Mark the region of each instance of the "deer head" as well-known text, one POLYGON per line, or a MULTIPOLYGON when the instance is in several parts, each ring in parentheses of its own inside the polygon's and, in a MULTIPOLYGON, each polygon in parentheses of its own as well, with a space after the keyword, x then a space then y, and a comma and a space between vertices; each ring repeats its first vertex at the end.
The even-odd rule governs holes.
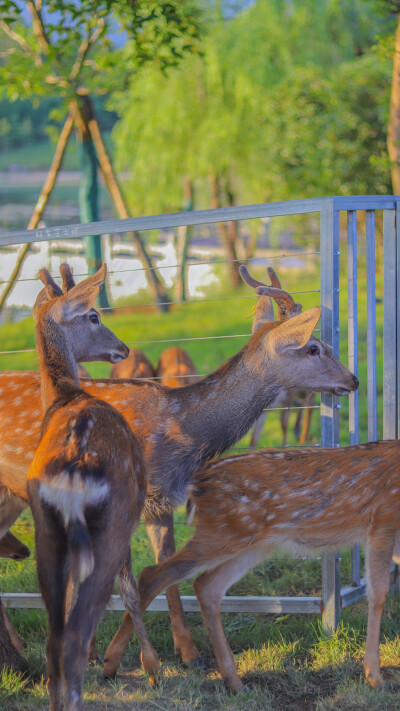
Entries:
POLYGON ((64 330, 76 362, 101 360, 112 363, 117 363, 128 356, 129 350, 125 344, 121 341, 106 327, 101 322, 100 314, 92 306, 106 277, 106 264, 90 278, 76 285, 70 268, 66 263, 59 268, 63 279, 63 291, 45 268, 40 271, 40 277, 46 287, 39 294, 34 305, 33 316, 37 322, 40 308, 44 308, 64 330), (87 309, 89 302, 91 306, 87 309))

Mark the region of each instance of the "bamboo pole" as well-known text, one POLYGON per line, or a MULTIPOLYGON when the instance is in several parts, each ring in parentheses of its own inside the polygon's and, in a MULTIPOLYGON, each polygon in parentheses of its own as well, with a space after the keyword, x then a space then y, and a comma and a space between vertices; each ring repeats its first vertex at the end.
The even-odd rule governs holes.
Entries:
POLYGON ((387 144, 388 153, 391 165, 391 176, 392 180, 393 194, 400 195, 400 12, 397 15, 397 26, 395 38, 395 48, 393 58, 393 66, 391 90, 390 105, 390 110, 388 127, 387 144))
MULTIPOLYGON (((36 228, 41 218, 55 184, 57 176, 60 170, 65 151, 74 123, 72 116, 69 114, 64 125, 59 138, 53 160, 28 225, 27 229, 31 230, 36 228)), ((24 261, 31 247, 30 243, 24 245, 18 256, 17 262, 11 275, 10 279, 2 293, 0 299, 0 312, 13 288, 21 270, 24 261)))
MULTIPOLYGON (((104 143, 98 123, 92 109, 91 116, 88 122, 88 126, 96 148, 100 166, 104 179, 114 203, 119 217, 123 219, 130 217, 123 195, 116 176, 112 167, 111 161, 104 143)), ((160 311, 164 312, 168 311, 168 304, 169 300, 166 292, 162 284, 159 279, 150 257, 147 252, 142 239, 139 233, 135 231, 130 233, 135 243, 138 250, 138 256, 144 268, 146 269, 152 291, 158 307, 160 311)))

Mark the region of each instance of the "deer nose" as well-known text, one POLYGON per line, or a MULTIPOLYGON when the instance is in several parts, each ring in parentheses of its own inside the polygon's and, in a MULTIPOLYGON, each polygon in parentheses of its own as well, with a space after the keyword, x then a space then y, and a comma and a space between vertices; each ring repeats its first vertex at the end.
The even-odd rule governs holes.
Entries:
POLYGON ((355 389, 358 389, 359 383, 359 382, 358 378, 354 375, 353 376, 353 382, 355 386, 355 389))

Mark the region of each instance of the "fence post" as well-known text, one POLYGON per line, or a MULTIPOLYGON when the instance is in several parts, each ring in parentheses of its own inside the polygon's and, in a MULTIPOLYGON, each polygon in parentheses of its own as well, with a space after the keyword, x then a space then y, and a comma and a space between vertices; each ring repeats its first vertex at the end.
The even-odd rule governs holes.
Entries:
MULTIPOLYGON (((347 212, 347 267, 348 289, 348 368, 358 377, 358 325, 357 302, 357 212, 353 210, 347 212)), ((349 394, 349 441, 350 445, 358 444, 359 439, 358 398, 358 391, 349 394)), ((351 549, 351 583, 354 587, 360 585, 360 544, 355 544, 351 549)))
POLYGON ((383 243, 384 273, 384 315, 383 338, 383 439, 396 439, 398 435, 398 419, 397 415, 398 399, 397 364, 398 332, 398 302, 397 265, 398 219, 396 224, 396 210, 383 210, 383 243))
POLYGON ((375 212, 371 210, 366 210, 366 257, 367 279, 367 374, 368 396, 368 441, 375 441, 378 439, 377 428, 377 400, 376 377, 376 309, 375 264, 375 212))
MULTIPOLYGON (((320 216, 320 227, 321 239, 320 243, 321 265, 321 339, 332 351, 335 356, 339 357, 339 212, 335 207, 334 199, 330 199, 323 204, 320 216)), ((339 553, 324 553, 322 571, 322 593, 323 603, 322 622, 324 630, 329 632, 335 629, 340 621, 340 562, 339 553)), ((321 446, 326 447, 335 447, 339 442, 339 411, 336 406, 336 396, 326 393, 321 395, 321 446)))

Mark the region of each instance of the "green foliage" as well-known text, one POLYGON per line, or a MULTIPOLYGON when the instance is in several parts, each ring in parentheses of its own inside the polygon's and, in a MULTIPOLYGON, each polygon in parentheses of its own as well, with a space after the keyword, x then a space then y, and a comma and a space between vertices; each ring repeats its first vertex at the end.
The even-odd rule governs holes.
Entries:
POLYGON ((130 171, 132 176, 126 186, 134 214, 174 211, 182 207, 184 178, 191 177, 197 189, 197 206, 209 206, 207 180, 214 173, 233 193, 237 203, 252 202, 330 194, 383 193, 390 189, 388 162, 386 156, 386 130, 390 61, 370 51, 384 23, 371 5, 363 1, 305 0, 289 4, 280 0, 258 0, 228 22, 214 19, 204 42, 202 56, 188 56, 181 65, 164 73, 151 66, 133 81, 130 90, 114 96, 110 105, 119 111, 121 118, 114 130, 119 166, 130 171))
POLYGON ((73 98, 78 90, 104 93, 112 89, 114 84, 121 86, 140 65, 150 60, 164 68, 179 61, 186 52, 195 49, 199 31, 199 14, 191 0, 138 0, 134 4, 127 0, 85 0, 79 3, 62 0, 48 0, 38 10, 33 0, 3 0, 3 11, 0 27, 13 41, 13 45, 4 52, 0 82, 11 99, 54 94, 54 85, 65 99, 73 98), (119 49, 113 45, 109 35, 119 31, 127 33, 119 49), (22 18, 23 9, 29 10, 31 25, 27 26, 22 18))

